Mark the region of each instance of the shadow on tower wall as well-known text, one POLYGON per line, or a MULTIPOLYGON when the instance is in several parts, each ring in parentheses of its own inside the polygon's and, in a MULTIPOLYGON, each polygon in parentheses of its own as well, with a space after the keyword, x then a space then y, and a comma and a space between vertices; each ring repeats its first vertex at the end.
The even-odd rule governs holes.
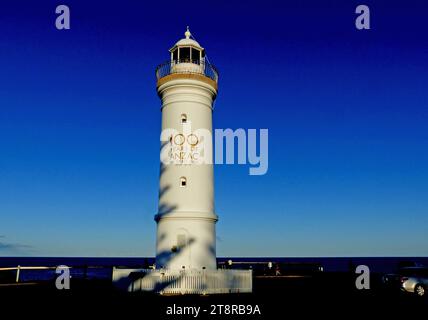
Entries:
MULTIPOLYGON (((157 254, 156 259, 156 266, 161 267, 167 265, 179 258, 186 248, 193 244, 196 240, 194 238, 190 237, 184 245, 176 249, 176 251, 170 250, 165 250, 157 254)), ((168 203, 165 199, 165 195, 171 190, 172 186, 171 185, 167 185, 159 188, 159 202, 158 211, 156 217, 157 221, 177 209, 178 209, 178 205, 173 203, 168 203)), ((118 287, 124 289, 128 289, 146 277, 150 276, 150 270, 137 270, 128 274, 128 277, 124 277, 118 280, 115 284, 118 287)), ((152 291, 160 292, 169 286, 181 280, 185 273, 183 272, 177 277, 171 278, 171 281, 158 281, 152 291)), ((169 167, 176 164, 165 164, 161 161, 160 168, 160 181, 164 174, 168 171, 169 167)), ((161 245, 166 239, 166 234, 160 234, 157 238, 157 246, 161 245)), ((164 149, 169 146, 169 142, 162 142, 160 150, 161 153, 165 151, 164 149)), ((215 247, 211 245, 207 245, 207 249, 213 254, 215 255, 215 247)))

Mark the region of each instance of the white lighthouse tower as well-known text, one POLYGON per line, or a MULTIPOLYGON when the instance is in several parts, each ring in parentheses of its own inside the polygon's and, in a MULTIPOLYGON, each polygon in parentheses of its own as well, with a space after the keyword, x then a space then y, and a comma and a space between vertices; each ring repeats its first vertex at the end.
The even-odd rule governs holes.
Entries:
POLYGON ((192 38, 188 28, 183 39, 179 40, 170 50, 170 60, 156 68, 157 92, 161 100, 162 123, 161 144, 161 158, 159 206, 155 219, 157 223, 156 256, 155 268, 145 269, 113 268, 112 280, 117 287, 129 291, 147 291, 165 294, 195 294, 245 292, 252 292, 252 270, 243 270, 217 269, 216 256, 216 238, 215 225, 218 219, 214 207, 213 159, 212 144, 212 121, 213 103, 217 95, 218 71, 207 61, 204 48, 192 38))
POLYGON ((203 270, 216 269, 216 240, 215 225, 218 219, 214 209, 214 197, 212 151, 212 122, 213 102, 217 94, 218 73, 214 67, 206 60, 204 48, 192 38, 188 28, 183 39, 179 40, 170 50, 170 60, 158 67, 156 71, 157 81, 157 91, 162 103, 162 136, 159 208, 155 218, 157 224, 156 267, 174 270, 192 269, 203 270), (202 156, 207 161, 201 161, 202 156))

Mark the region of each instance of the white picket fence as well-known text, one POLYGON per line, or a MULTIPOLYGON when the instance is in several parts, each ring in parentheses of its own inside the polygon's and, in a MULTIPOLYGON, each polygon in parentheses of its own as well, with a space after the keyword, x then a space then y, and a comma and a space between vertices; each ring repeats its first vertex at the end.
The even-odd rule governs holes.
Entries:
POLYGON ((248 293, 252 292, 252 270, 232 270, 228 269, 206 270, 164 270, 142 269, 127 269, 113 268, 113 283, 119 288, 131 292, 144 291, 157 292, 163 294, 213 294, 236 293, 248 293))

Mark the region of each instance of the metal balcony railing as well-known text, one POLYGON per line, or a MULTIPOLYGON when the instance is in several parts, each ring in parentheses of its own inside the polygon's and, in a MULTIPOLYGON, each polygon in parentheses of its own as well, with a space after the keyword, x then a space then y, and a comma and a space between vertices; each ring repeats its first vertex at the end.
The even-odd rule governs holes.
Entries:
POLYGON ((199 74, 207 77, 218 83, 218 71, 213 65, 206 61, 202 60, 185 60, 178 60, 168 61, 159 65, 156 69, 156 76, 157 80, 169 75, 174 74, 199 74))

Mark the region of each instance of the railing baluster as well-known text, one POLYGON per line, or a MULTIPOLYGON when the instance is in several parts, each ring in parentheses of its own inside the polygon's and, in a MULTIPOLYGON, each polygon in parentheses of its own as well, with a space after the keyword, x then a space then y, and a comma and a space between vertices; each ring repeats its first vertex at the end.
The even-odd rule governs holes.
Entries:
POLYGON ((16 283, 20 282, 19 281, 20 273, 20 269, 21 269, 20 265, 17 266, 16 277, 16 283))
POLYGON ((171 60, 173 61, 168 61, 160 65, 156 68, 155 73, 157 80, 174 73, 193 74, 201 74, 211 79, 216 82, 218 82, 218 71, 214 66, 207 62, 203 60, 188 61, 186 60, 171 60))

